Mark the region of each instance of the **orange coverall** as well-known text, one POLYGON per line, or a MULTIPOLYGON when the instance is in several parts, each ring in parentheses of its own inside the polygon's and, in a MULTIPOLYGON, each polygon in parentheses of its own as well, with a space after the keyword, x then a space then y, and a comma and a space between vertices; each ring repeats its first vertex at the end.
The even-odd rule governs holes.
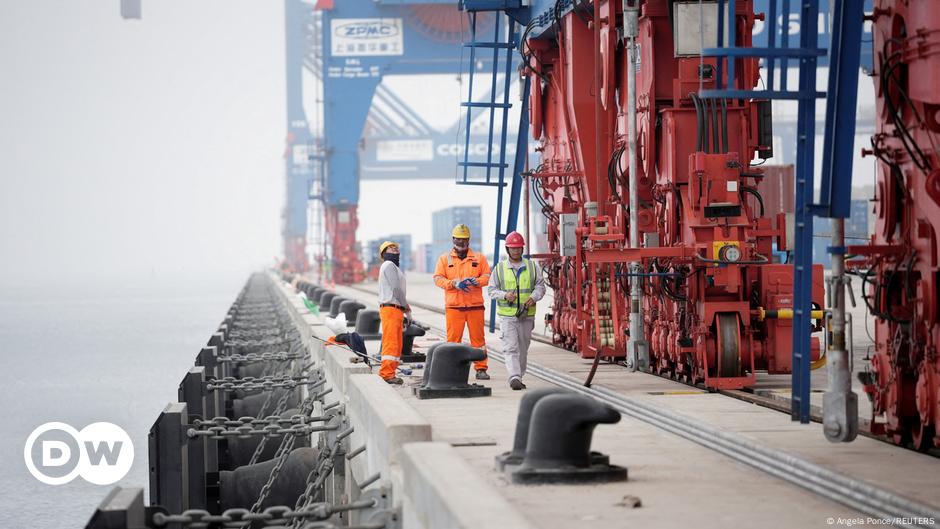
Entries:
POLYGON ((396 307, 386 306, 380 308, 380 314, 382 335, 381 350, 381 366, 379 374, 382 379, 387 380, 396 377, 396 369, 399 363, 402 349, 404 312, 396 307))
MULTIPOLYGON (((452 248, 451 253, 442 255, 438 260, 434 275, 435 284, 445 291, 445 309, 447 342, 462 343, 464 327, 467 327, 472 347, 485 349, 484 323, 485 307, 482 292, 489 280, 491 271, 485 256, 481 253, 476 253, 469 249, 465 258, 461 260, 452 248), (477 279, 478 285, 470 287, 469 292, 465 292, 453 286, 453 281, 472 277, 477 279)), ((487 370, 487 359, 473 363, 476 370, 487 370)))

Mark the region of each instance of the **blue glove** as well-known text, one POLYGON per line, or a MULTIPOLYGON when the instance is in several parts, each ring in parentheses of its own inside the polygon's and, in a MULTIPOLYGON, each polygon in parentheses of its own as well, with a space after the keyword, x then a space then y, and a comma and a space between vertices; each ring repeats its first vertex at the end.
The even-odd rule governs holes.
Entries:
POLYGON ((470 288, 469 287, 469 280, 467 279, 463 279, 458 283, 457 288, 465 292, 469 292, 470 288))
POLYGON ((471 278, 467 278, 466 280, 469 284, 474 286, 478 286, 478 282, 476 278, 472 277, 471 278))

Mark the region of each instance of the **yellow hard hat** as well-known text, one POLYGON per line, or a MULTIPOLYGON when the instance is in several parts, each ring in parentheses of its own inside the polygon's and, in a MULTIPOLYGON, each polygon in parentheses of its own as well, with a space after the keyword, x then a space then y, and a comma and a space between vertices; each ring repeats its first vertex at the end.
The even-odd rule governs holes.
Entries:
POLYGON ((379 257, 383 257, 384 252, 390 247, 393 246, 398 247, 398 244, 392 241, 385 241, 380 245, 379 250, 379 257))
POLYGON ((471 235, 470 230, 468 226, 464 224, 458 224, 453 228, 452 233, 452 237, 457 238, 465 238, 469 239, 471 235))

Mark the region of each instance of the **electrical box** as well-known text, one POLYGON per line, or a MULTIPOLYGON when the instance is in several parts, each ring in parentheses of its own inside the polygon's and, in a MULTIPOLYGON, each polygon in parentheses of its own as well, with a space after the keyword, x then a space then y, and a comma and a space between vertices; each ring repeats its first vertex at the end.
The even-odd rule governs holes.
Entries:
POLYGON ((577 249, 577 236, 576 231, 578 220, 578 214, 559 214, 560 224, 560 243, 562 256, 575 256, 577 249))
MULTIPOLYGON (((695 1, 678 1, 673 4, 673 20, 674 24, 673 33, 675 57, 686 57, 693 56, 698 57, 701 53, 702 48, 718 48, 718 3, 714 1, 695 1)), ((728 29, 729 25, 728 4, 724 2, 725 10, 723 33, 723 47, 731 47, 728 42, 728 29)))

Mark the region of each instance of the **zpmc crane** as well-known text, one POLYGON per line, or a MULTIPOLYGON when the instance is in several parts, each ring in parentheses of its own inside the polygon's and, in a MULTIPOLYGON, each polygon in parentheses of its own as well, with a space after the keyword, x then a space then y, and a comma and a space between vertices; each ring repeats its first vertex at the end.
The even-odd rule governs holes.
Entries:
POLYGON ((460 73, 460 45, 467 28, 465 17, 458 11, 456 3, 431 0, 318 0, 314 5, 298 0, 285 0, 285 18, 288 124, 287 189, 284 231, 284 248, 286 261, 295 270, 307 270, 308 220, 308 200, 317 204, 327 241, 315 251, 323 281, 345 284, 361 281, 363 272, 356 236, 358 221, 360 144, 375 92, 385 75, 411 75, 460 73), (303 104, 302 74, 305 69, 314 76, 322 97, 313 120, 309 121, 303 104))

